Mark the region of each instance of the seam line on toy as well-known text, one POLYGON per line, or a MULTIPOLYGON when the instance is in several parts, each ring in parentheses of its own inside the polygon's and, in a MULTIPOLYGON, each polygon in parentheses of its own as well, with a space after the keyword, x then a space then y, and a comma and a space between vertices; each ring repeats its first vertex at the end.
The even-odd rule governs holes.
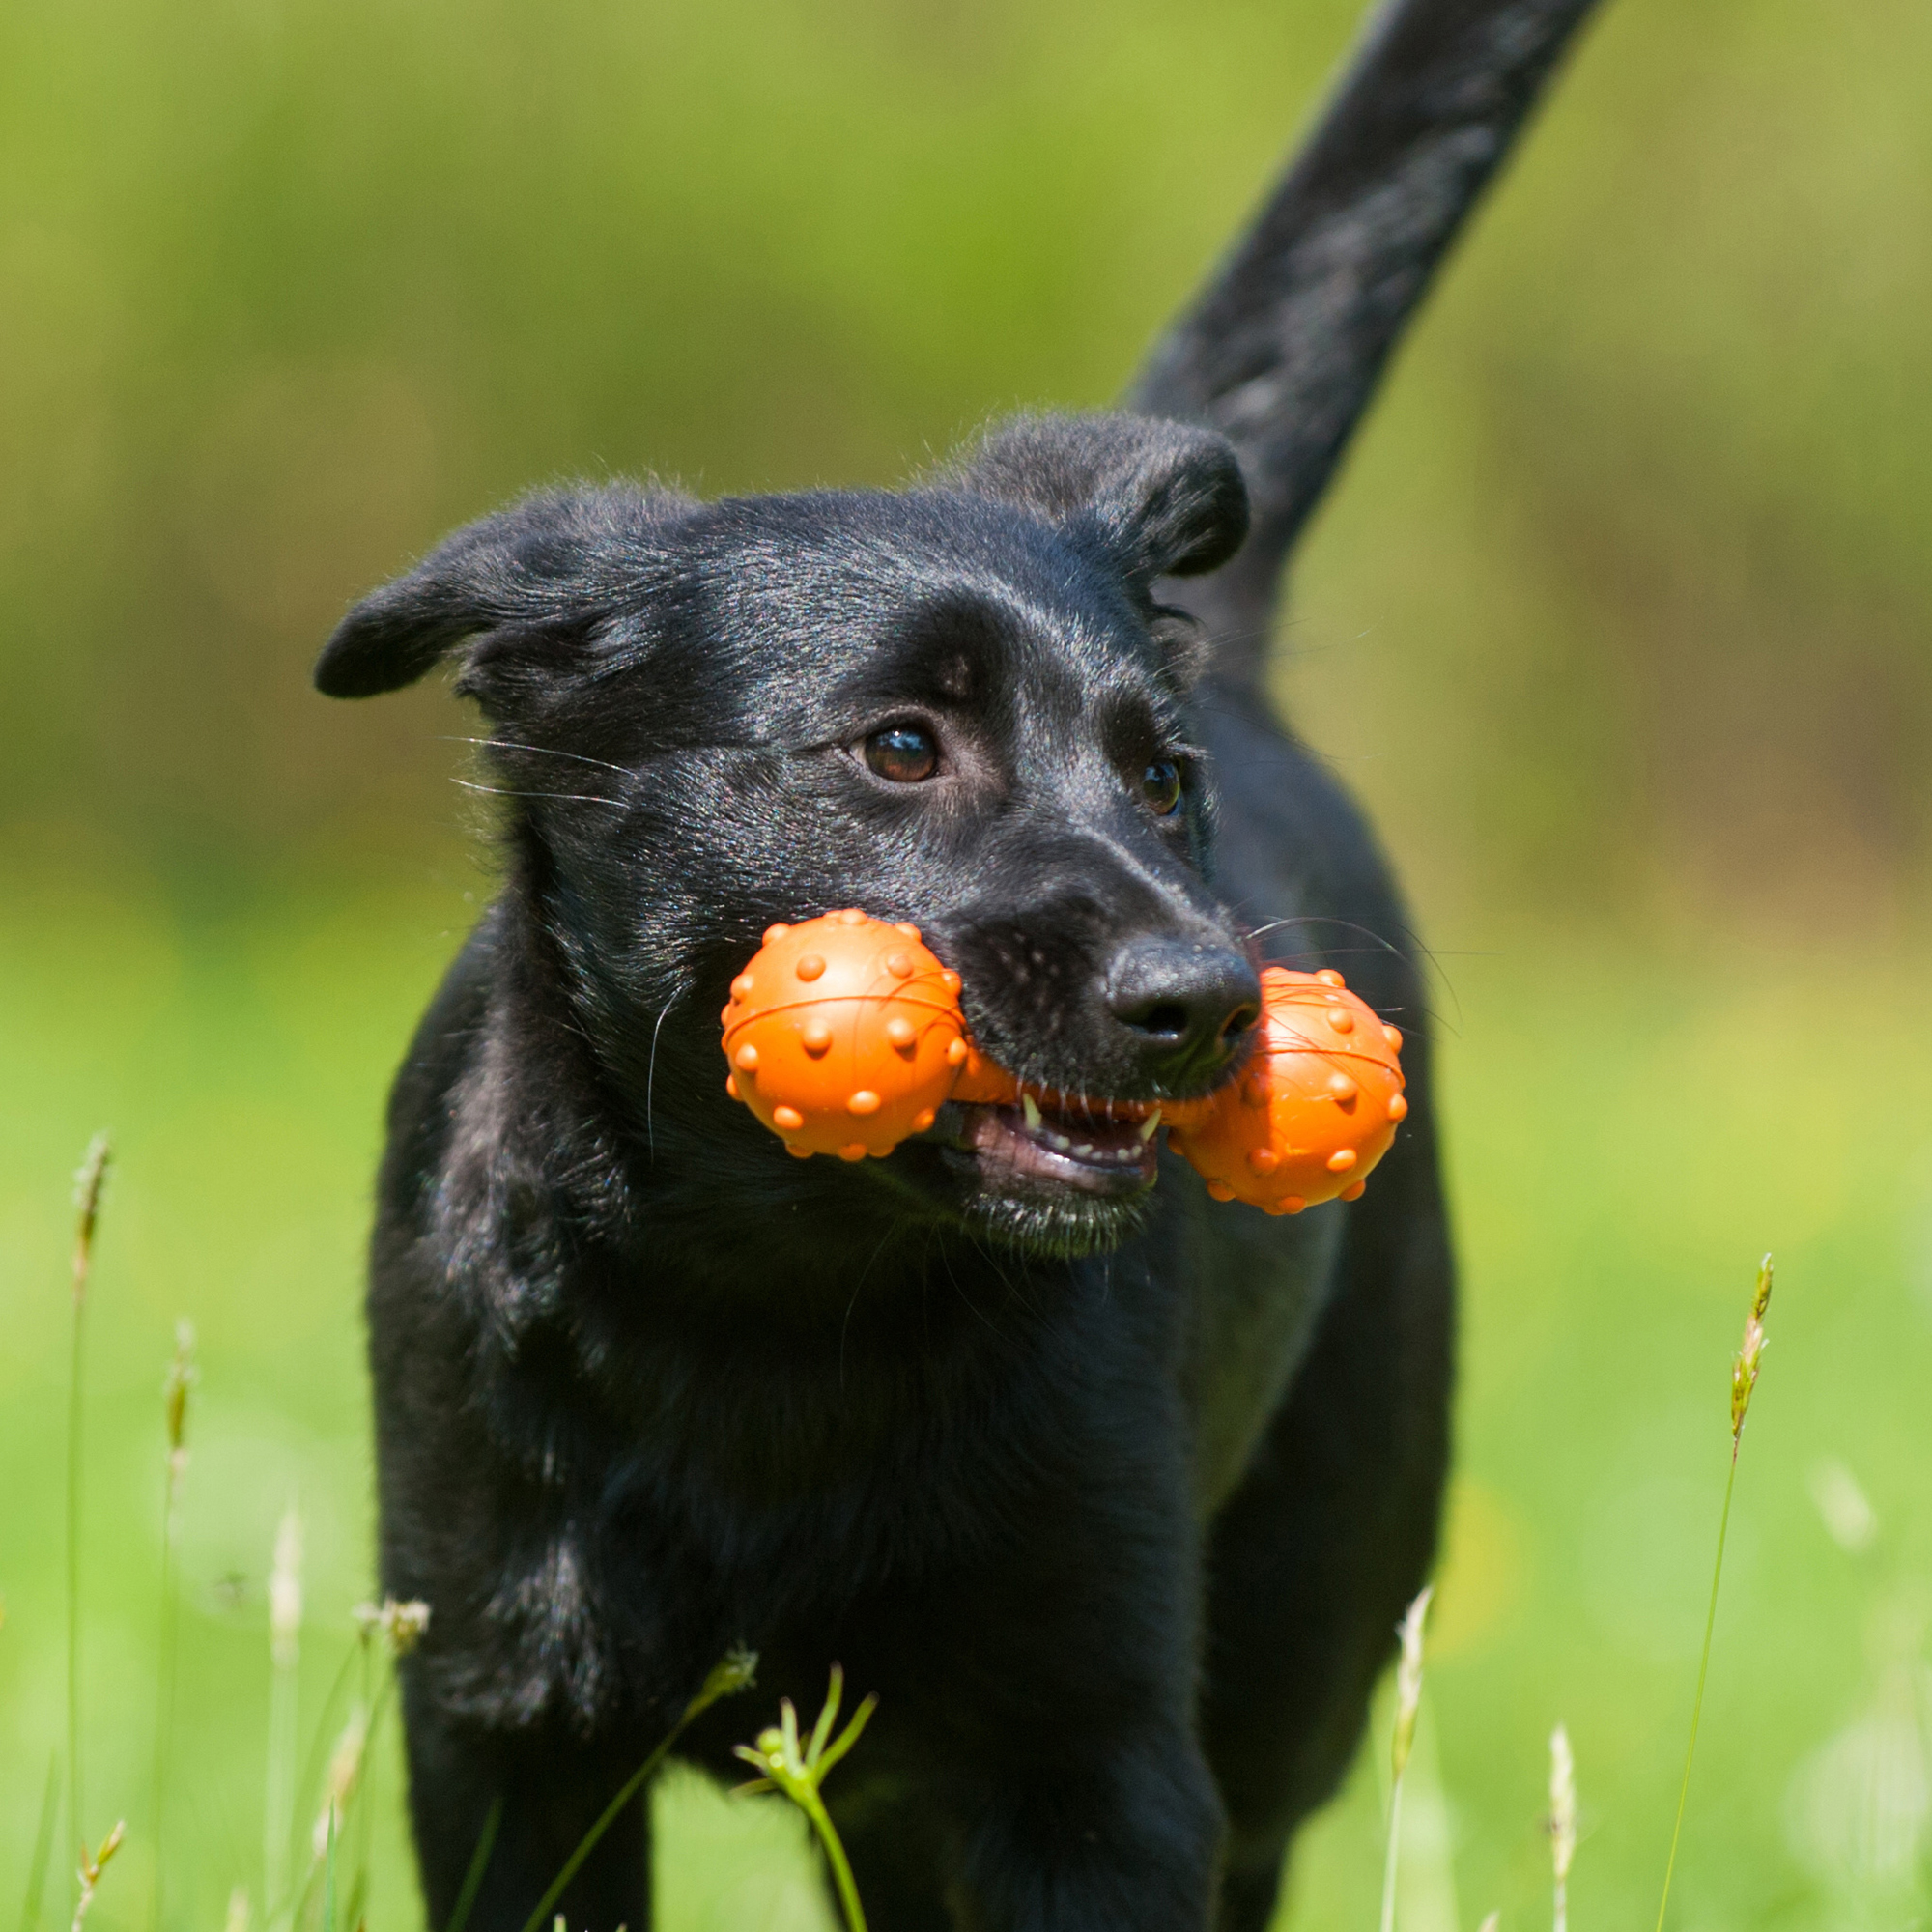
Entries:
POLYGON ((1400 1074, 1399 1065, 1393 1061, 1361 1048, 1345 1047, 1310 1039, 1298 1044, 1265 1044, 1258 1049, 1254 1058, 1293 1057, 1304 1056, 1328 1060, 1354 1060, 1400 1074))
POLYGON ((895 991, 882 993, 832 993, 760 1006, 728 1022, 727 1031, 737 1030, 756 1019, 773 1014, 803 1009, 867 1002, 922 1007, 943 1018, 957 1020, 957 1006, 936 1002, 914 994, 895 991))

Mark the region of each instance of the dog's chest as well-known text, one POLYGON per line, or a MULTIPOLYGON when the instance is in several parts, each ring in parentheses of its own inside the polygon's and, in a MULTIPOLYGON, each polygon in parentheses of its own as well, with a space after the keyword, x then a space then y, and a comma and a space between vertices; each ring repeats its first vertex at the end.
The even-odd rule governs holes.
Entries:
POLYGON ((1193 1431, 1193 1484, 1197 1515, 1204 1520, 1219 1509, 1236 1486, 1301 1365, 1337 1274, 1347 1209, 1334 1203, 1289 1220, 1210 1203, 1179 1176, 1168 1176, 1186 1202, 1176 1217, 1180 1250, 1176 1259, 1191 1291, 1180 1378, 1193 1431))

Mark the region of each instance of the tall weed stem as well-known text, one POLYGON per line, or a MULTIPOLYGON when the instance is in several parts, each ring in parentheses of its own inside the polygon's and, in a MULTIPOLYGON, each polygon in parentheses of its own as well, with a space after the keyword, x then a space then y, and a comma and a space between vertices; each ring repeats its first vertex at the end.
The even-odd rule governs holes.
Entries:
POLYGON ((288 1900, 290 1844, 294 1827, 295 1786, 298 1747, 298 1697, 302 1612, 301 1571, 302 1546, 300 1515, 293 1503, 283 1516, 277 1532, 269 1594, 271 1676, 269 1743, 264 1810, 264 1921, 272 1925, 288 1900))
POLYGON ((60 1793, 60 1755, 56 1751, 50 1753, 41 1810, 35 1837, 19 1932, 39 1932, 45 1878, 50 1858, 60 1793))
POLYGON ((1550 1766, 1548 1832, 1551 1843, 1553 1888, 1552 1910, 1552 1932, 1567 1932, 1568 1880, 1577 1841, 1577 1804, 1574 1759, 1565 1725, 1558 1723, 1549 1740, 1550 1766))
POLYGON ((1400 1778, 1392 1786, 1387 1824, 1382 1882, 1379 1932, 1394 1932, 1403 1789, 1400 1778))
POLYGON ((70 1932, 81 1932, 102 1874, 124 1841, 126 1831, 125 1821, 118 1821, 97 1851, 90 1853, 84 1841, 80 1848, 81 1856, 77 1878, 79 1888, 70 1932))
POLYGON ((179 1626, 177 1584, 180 1490, 187 1463, 186 1431, 188 1393, 196 1378, 193 1357, 195 1336, 192 1324, 184 1319, 177 1323, 175 1352, 163 1385, 166 1454, 164 1472, 155 1761, 153 1780, 154 1869, 151 1922, 156 1932, 162 1917, 168 1777, 173 1732, 179 1626))
POLYGON ((111 1157, 111 1144, 104 1132, 92 1140, 75 1179, 76 1224, 71 1258, 71 1310, 66 1470, 66 1710, 69 1830, 77 1840, 82 1831, 80 1610, 84 1337, 87 1292, 102 1188, 111 1157))
POLYGON ((843 1692, 843 1668, 833 1664, 827 1699, 810 1737, 802 1742, 795 1708, 789 1697, 781 1701, 781 1724, 762 1731, 753 1747, 735 1747, 735 1754, 760 1771, 763 1776, 739 1788, 745 1792, 776 1789, 789 1799, 810 1822, 826 1857, 849 1932, 867 1932, 867 1924, 853 1873, 838 1834, 819 1793, 825 1777, 857 1743, 877 1705, 876 1695, 867 1696, 838 1738, 832 1737, 843 1692))
POLYGON ((1721 1513, 1688 1744, 1656 1930, 1662 1932, 1685 1814, 1712 1648, 1723 1559, 1743 1431, 1767 1341, 1763 1323, 1773 1287, 1773 1260, 1769 1253, 1762 1260, 1742 1345, 1732 1364, 1730 1409, 1732 1430, 1732 1446, 1721 1513))
POLYGON ((1402 1806, 1406 1771, 1412 1747, 1422 1690, 1424 1626, 1434 1588, 1428 1585, 1410 1605, 1397 1630, 1400 1644, 1396 1684, 1396 1708, 1391 1746, 1391 1783, 1380 1910, 1380 1932, 1394 1932, 1400 1850, 1402 1806))

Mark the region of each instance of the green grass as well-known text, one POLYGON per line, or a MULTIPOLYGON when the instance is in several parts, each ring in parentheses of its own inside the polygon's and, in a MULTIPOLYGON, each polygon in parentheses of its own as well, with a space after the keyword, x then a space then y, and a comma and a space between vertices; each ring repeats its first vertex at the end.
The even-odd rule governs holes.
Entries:
MULTIPOLYGON (((1932 1356, 1932 1150, 1923 1099, 1932 1055, 1919 961, 1652 955, 1550 941, 1447 962, 1449 1146, 1467 1278, 1458 1485, 1406 1813, 1402 1932, 1446 1932, 1500 1906, 1505 1929, 1548 1913, 1547 1738, 1560 1718, 1576 1747, 1582 1825, 1570 1896, 1577 1927, 1649 1922, 1668 1840, 1729 1444, 1726 1377, 1757 1255, 1778 1255, 1773 1343, 1747 1437, 1671 1923, 1694 1929, 1905 1922, 1926 1900, 1898 1860, 1923 1831, 1925 1735, 1918 1688, 1932 1555, 1924 1418, 1932 1356), (1823 1459, 1844 1463, 1877 1507, 1879 1542, 1857 1558, 1828 1538, 1808 1492, 1823 1459)), ((369 1590, 370 1482, 358 1308, 360 1260, 384 1082, 467 918, 466 879, 165 897, 138 878, 62 864, 8 879, 0 942, 0 1912, 17 1914, 64 1705, 63 1474, 71 1171, 97 1126, 117 1137, 89 1312, 82 1653, 86 1836, 130 1825, 88 1920, 95 1932, 145 1932, 149 1920, 166 1371, 181 1315, 201 1336, 180 1532, 181 1612, 164 1928, 218 1927, 235 1883, 259 1890, 269 1660, 265 1581, 278 1519, 293 1496, 305 1518, 307 1610, 299 1681, 302 1750, 369 1590)), ((674 1929, 827 1927, 799 1821, 769 1801, 727 1800, 675 1775, 662 1791, 664 1922, 674 1929)), ((1377 1747, 1304 1844, 1290 1923, 1371 1926, 1377 1913, 1386 1749, 1377 1747)), ((373 1766, 371 1928, 415 1922, 391 1728, 373 1766)), ((43 1922, 66 1923, 73 1833, 63 1822, 43 1922)), ((747 1738, 771 1718, 752 1694, 747 1738)))

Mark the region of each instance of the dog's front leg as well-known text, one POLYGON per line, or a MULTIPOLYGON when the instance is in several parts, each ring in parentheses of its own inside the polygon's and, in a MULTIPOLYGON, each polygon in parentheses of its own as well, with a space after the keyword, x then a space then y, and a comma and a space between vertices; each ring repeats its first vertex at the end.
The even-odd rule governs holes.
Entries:
MULTIPOLYGON (((502 1729, 466 1723, 435 1706, 410 1661, 403 1666, 410 1801, 429 1927, 448 1927, 464 1891, 474 1882, 465 1932, 519 1932, 648 1746, 638 1737, 588 1743, 555 1726, 502 1729)), ((648 1794, 619 1815, 580 1867, 554 1907, 576 1932, 649 1932, 651 1900, 648 1794)))
POLYGON ((962 1864, 963 1919, 972 1932, 1200 1932, 1209 1921, 1224 1819, 1211 1778, 1193 1738, 1178 1732, 1095 1742, 1094 1753, 1074 1762, 1016 1767, 1008 1786, 991 1797, 966 1836, 962 1864))
POLYGON ((1179 1460, 1156 1424, 1129 1443, 1120 1436, 1081 1462, 1073 1490, 1036 1497, 1019 1543, 941 1605, 928 1599, 913 1626, 924 1635, 924 1666, 904 1705, 883 1704, 882 1758, 903 1758, 944 1818, 948 1903, 964 1932, 1205 1932, 1211 1919, 1225 1828, 1223 1806, 1197 1735, 1197 1551, 1179 1460))

